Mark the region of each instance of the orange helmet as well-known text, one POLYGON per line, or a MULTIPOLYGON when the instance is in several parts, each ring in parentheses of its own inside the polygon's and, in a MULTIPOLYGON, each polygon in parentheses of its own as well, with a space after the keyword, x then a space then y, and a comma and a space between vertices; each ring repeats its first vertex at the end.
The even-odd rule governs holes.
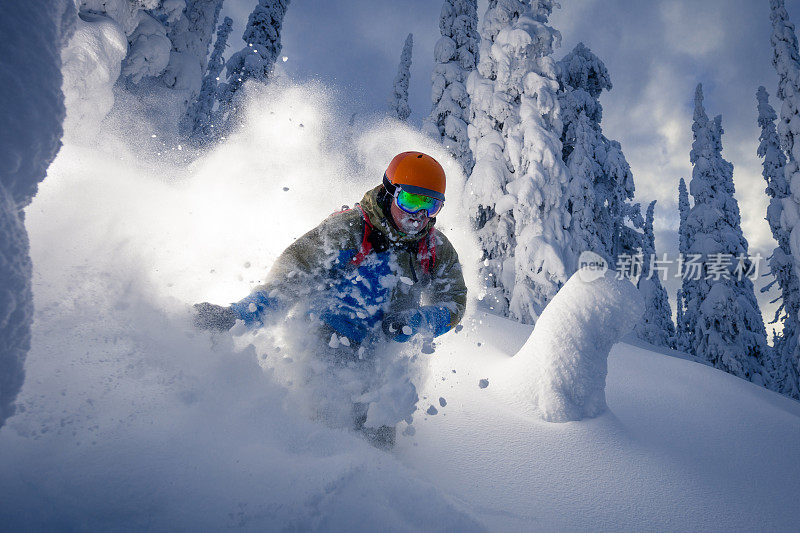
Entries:
POLYGON ((384 174, 383 181, 385 187, 390 194, 394 194, 398 186, 409 193, 420 194, 444 201, 446 180, 444 169, 434 158, 422 152, 410 151, 399 154, 393 158, 384 174))

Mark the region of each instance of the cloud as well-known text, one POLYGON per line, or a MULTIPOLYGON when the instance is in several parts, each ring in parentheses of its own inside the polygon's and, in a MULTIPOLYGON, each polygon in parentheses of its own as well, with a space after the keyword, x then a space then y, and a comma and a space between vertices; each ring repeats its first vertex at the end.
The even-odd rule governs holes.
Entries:
POLYGON ((665 33, 667 44, 673 51, 687 54, 699 58, 718 52, 726 40, 725 26, 721 24, 708 24, 709 21, 724 21, 724 6, 717 2, 688 2, 677 0, 672 0, 659 4, 658 8, 663 24, 670 30, 665 33))

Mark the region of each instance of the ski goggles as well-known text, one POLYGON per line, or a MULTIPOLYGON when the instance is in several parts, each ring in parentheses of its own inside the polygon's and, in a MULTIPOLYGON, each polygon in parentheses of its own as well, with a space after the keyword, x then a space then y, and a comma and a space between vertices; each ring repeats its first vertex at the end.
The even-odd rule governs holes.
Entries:
POLYGON ((424 210, 427 212, 428 217, 434 217, 442 208, 444 201, 439 199, 419 194, 408 192, 397 186, 395 194, 395 202, 400 209, 410 214, 414 214, 424 210))

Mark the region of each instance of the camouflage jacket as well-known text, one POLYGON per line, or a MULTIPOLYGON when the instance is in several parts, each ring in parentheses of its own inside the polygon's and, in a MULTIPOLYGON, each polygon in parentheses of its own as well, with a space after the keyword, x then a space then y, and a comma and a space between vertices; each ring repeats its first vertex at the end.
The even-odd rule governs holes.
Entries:
POLYGON ((331 215, 315 228, 299 238, 279 256, 268 275, 266 282, 243 300, 231 306, 238 316, 250 325, 259 325, 265 313, 276 308, 288 308, 300 304, 306 306, 306 311, 336 332, 358 342, 371 333, 387 314, 398 311, 423 308, 436 316, 433 333, 439 335, 454 327, 462 319, 465 309, 467 291, 456 251, 445 236, 433 227, 436 219, 430 219, 425 229, 418 234, 408 235, 401 233, 388 218, 390 200, 381 185, 367 192, 360 203, 352 208, 331 215))

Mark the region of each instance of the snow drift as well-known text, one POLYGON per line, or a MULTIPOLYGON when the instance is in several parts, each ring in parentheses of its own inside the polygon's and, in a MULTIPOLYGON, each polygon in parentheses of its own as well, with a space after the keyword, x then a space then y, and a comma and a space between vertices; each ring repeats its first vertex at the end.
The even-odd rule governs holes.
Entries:
POLYGON ((597 272, 584 267, 570 278, 542 313, 529 339, 509 363, 505 373, 506 389, 523 410, 534 412, 544 420, 552 422, 574 421, 599 415, 606 409, 605 391, 607 370, 607 359, 612 346, 636 324, 643 310, 642 298, 634 286, 627 280, 616 279, 614 271, 597 272))

